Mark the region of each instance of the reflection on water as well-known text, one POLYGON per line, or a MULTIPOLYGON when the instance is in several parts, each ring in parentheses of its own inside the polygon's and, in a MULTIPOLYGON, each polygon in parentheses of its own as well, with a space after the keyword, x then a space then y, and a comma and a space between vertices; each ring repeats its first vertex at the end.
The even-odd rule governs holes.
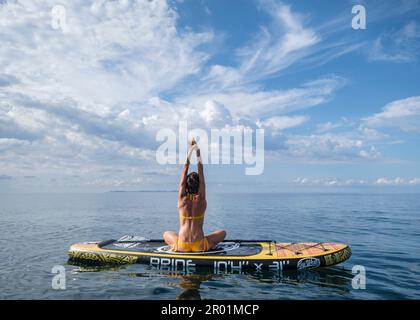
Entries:
POLYGON ((252 282, 263 284, 284 284, 297 286, 301 285, 310 284, 315 285, 321 288, 333 288, 340 291, 343 294, 349 293, 353 276, 352 272, 342 267, 334 267, 309 270, 286 270, 282 271, 266 270, 247 270, 228 272, 230 271, 220 271, 216 272, 211 268, 201 267, 197 269, 184 271, 163 270, 152 267, 144 267, 142 272, 125 272, 126 266, 104 265, 100 266, 84 265, 81 263, 71 262, 71 265, 77 265, 77 268, 71 270, 75 273, 92 272, 118 272, 119 275, 134 278, 150 278, 157 277, 167 286, 176 286, 180 291, 170 299, 185 300, 201 300, 201 287, 202 283, 217 280, 222 283, 224 278, 235 275, 240 275, 245 280, 252 282))

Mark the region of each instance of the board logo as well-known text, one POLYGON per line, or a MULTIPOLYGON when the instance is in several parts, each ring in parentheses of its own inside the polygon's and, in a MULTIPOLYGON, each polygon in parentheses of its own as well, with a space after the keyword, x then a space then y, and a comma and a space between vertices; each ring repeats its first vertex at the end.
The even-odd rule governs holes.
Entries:
POLYGON ((300 260, 299 260, 297 265, 297 269, 304 269, 315 268, 320 266, 320 260, 317 258, 304 258, 300 260))

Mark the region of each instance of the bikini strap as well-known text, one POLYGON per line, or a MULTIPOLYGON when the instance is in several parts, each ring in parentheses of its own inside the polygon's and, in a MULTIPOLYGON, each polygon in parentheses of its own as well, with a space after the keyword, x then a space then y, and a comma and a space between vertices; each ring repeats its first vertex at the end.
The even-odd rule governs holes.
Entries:
POLYGON ((187 216, 180 214, 180 218, 182 219, 189 220, 199 220, 204 218, 204 213, 198 216, 187 216))

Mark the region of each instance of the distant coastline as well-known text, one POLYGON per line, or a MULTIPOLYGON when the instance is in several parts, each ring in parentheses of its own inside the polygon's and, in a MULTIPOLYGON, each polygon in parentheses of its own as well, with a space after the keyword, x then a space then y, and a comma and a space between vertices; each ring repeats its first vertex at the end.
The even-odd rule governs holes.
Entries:
POLYGON ((139 192, 144 193, 154 193, 158 192, 163 193, 168 193, 179 192, 176 190, 131 190, 133 191, 127 190, 112 190, 108 192, 127 193, 139 192))

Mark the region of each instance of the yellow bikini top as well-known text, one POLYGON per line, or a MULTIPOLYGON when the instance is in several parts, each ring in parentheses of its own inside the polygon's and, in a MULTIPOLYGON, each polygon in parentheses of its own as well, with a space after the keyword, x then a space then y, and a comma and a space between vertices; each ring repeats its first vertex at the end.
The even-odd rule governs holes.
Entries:
POLYGON ((186 196, 189 200, 193 200, 194 199, 194 195, 192 194, 187 194, 186 196))
POLYGON ((204 213, 198 216, 187 216, 180 214, 180 219, 183 220, 199 220, 204 219, 204 215, 205 215, 204 213))

